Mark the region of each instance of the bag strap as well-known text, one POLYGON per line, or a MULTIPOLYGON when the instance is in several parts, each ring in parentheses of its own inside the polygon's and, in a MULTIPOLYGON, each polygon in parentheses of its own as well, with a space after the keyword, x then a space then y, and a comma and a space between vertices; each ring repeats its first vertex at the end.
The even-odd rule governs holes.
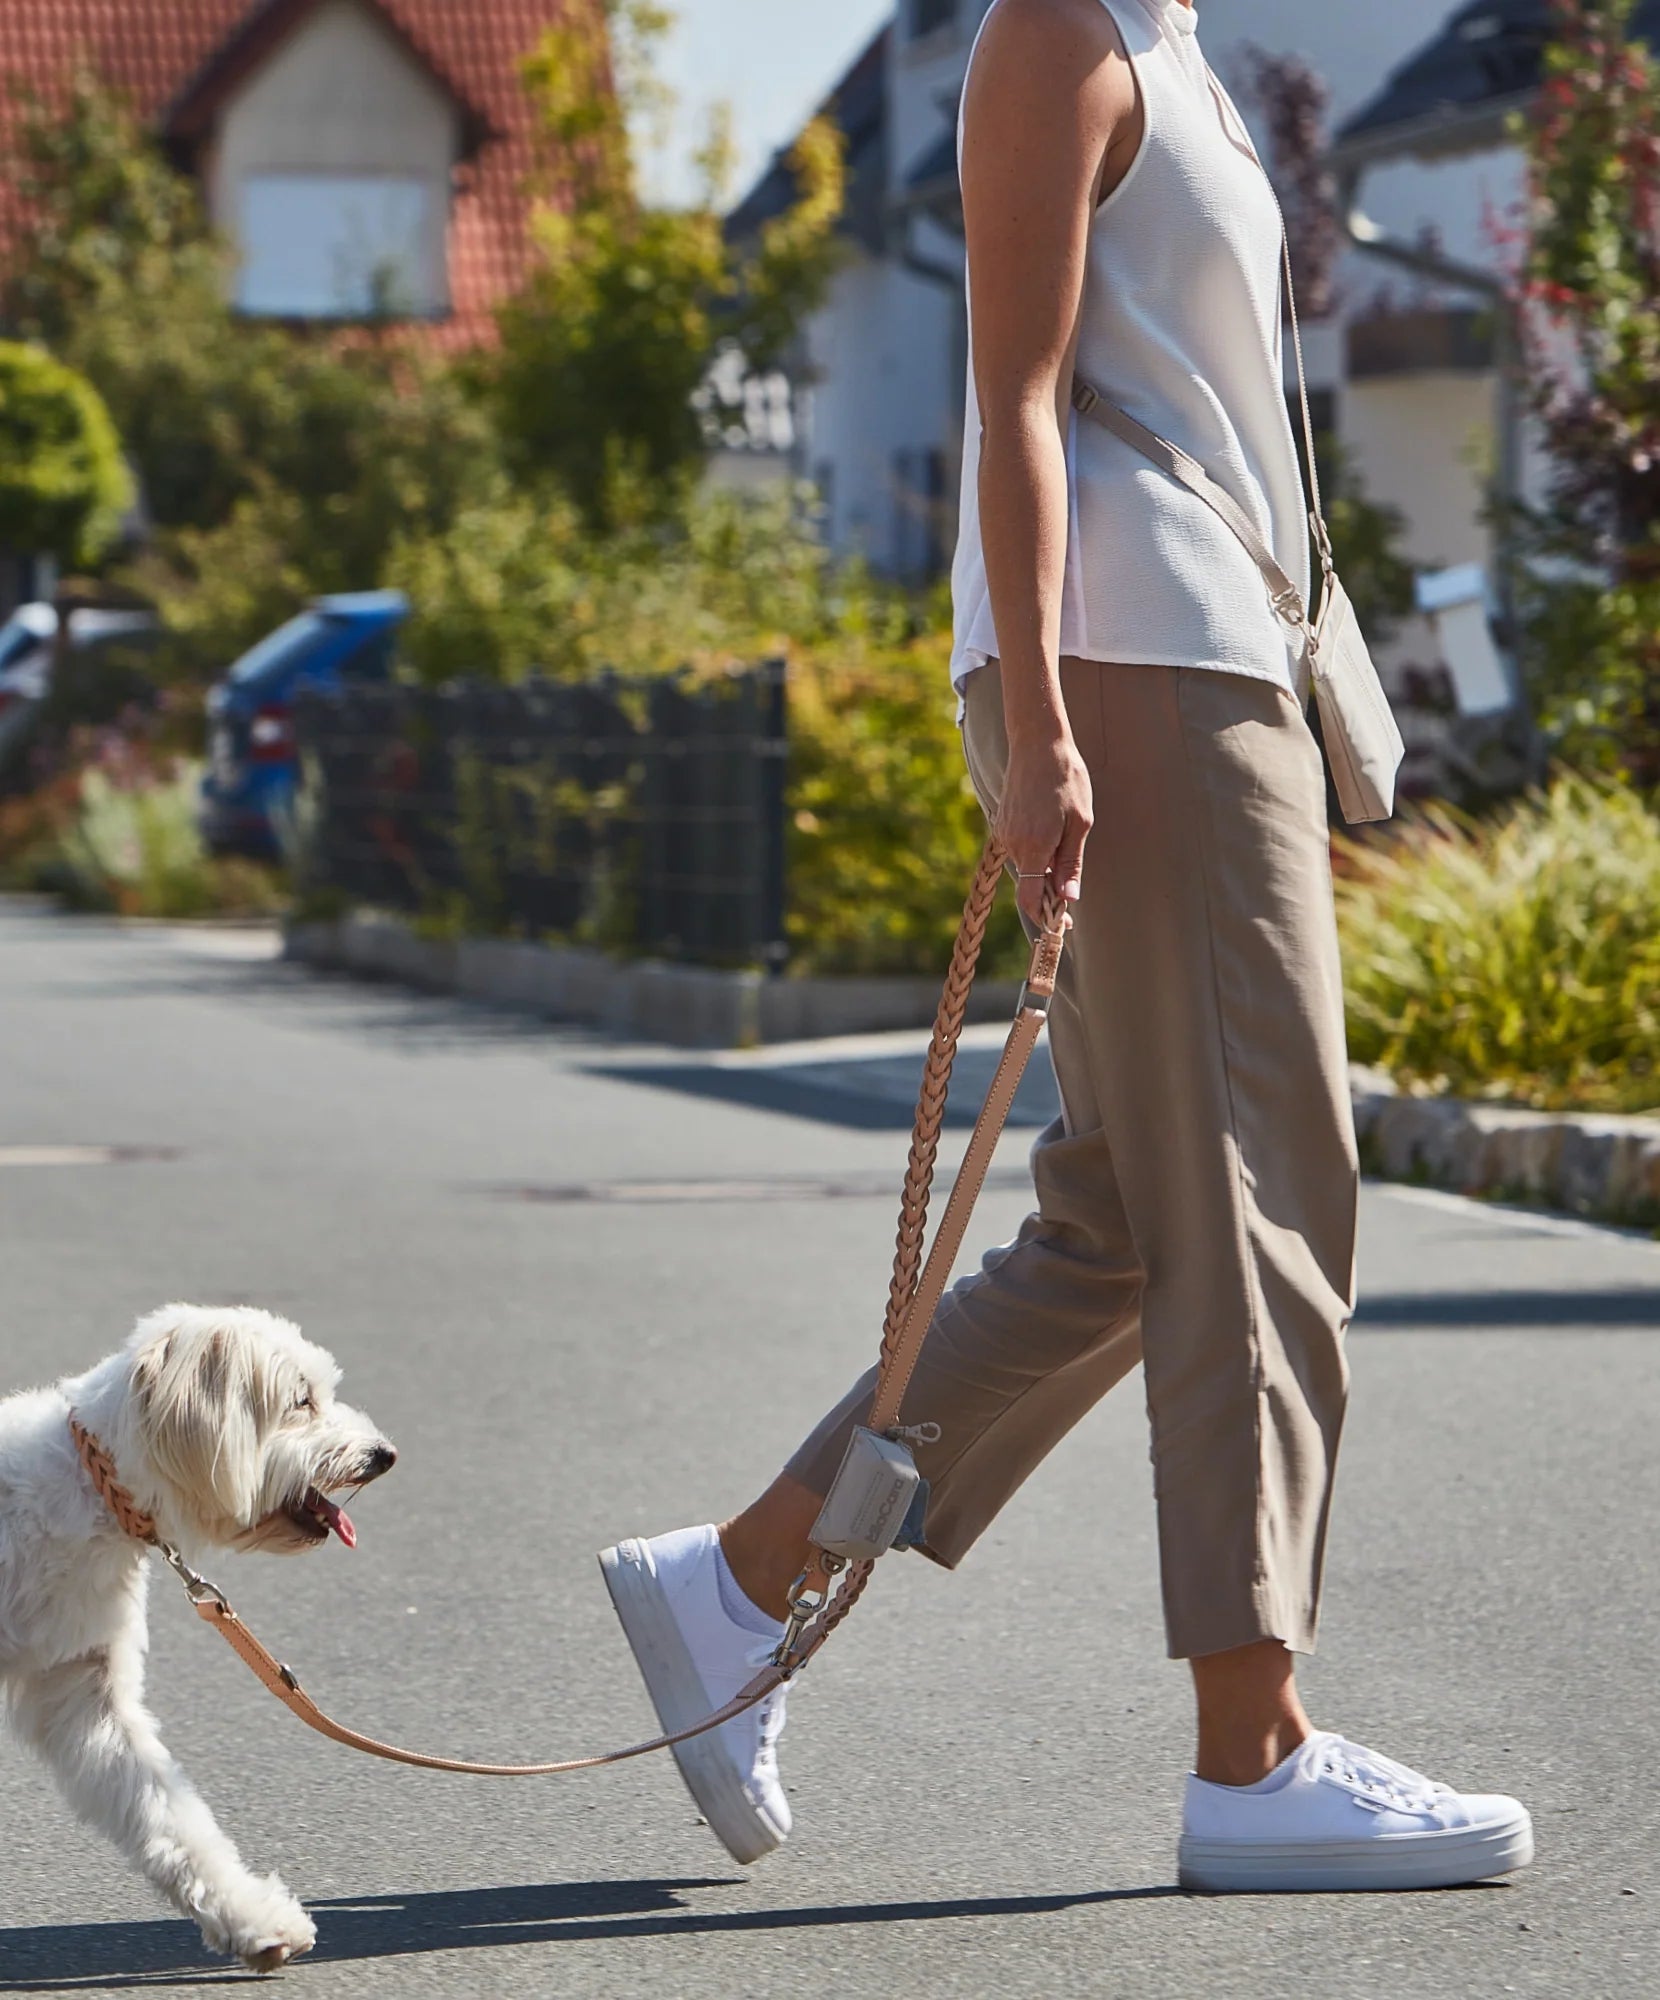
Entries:
POLYGON ((1191 490, 1223 520, 1251 556, 1267 583, 1276 613, 1296 628, 1306 624, 1306 607, 1301 593, 1242 506, 1188 453, 1111 402, 1082 377, 1075 377, 1071 398, 1072 407, 1136 449, 1191 490))
MULTIPOLYGON (((1063 901, 1050 891, 1001 1061, 980 1111, 925 1267, 921 1255, 930 1192, 951 1075, 980 949, 1005 862, 995 835, 986 843, 962 918, 932 1032, 913 1126, 871 1427, 891 1428, 1023 1074, 1045 1021, 1058 974, 1067 920, 1063 901)), ((724 1725, 793 1679, 849 1614, 875 1567, 816 1550, 791 1593, 791 1617, 774 1659, 726 1704, 689 1727, 616 1750, 552 1762, 513 1764, 475 1762, 409 1750, 363 1734, 333 1719, 239 1617, 222 1591, 186 1563, 122 1486, 112 1457, 71 1412, 69 1427, 88 1477, 125 1533, 156 1550, 175 1572, 201 1619, 219 1634, 271 1695, 308 1728, 348 1748, 402 1765, 499 1778, 555 1775, 610 1765, 674 1746, 724 1725)))
POLYGON ((1209 86, 1227 127, 1230 120, 1237 124, 1242 145, 1266 182, 1281 219, 1281 259, 1286 306, 1292 334, 1310 503, 1310 523, 1327 580, 1334 574, 1329 533, 1324 516, 1314 432, 1297 308, 1288 231, 1278 193, 1244 122, 1208 61, 1205 66, 1209 86))
MULTIPOLYGON (((1239 540, 1264 576, 1276 614, 1314 641, 1307 603, 1245 510, 1190 454, 1134 418, 1080 377, 1075 377, 1071 400, 1074 409, 1098 423, 1172 475, 1214 510, 1239 540)), ((1323 509, 1312 416, 1288 236, 1281 213, 1281 267, 1296 368, 1304 460, 1307 469, 1309 520, 1327 586, 1335 575, 1331 541, 1323 509)), ((1207 63, 1207 79, 1226 128, 1237 122, 1243 148, 1272 187, 1272 182, 1235 108, 1207 63)))

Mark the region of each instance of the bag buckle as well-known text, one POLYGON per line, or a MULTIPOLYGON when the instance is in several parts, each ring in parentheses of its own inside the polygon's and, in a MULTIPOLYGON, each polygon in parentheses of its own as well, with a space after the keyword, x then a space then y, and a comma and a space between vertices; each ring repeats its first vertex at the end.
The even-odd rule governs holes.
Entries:
POLYGON ((1284 622, 1299 630, 1307 629, 1309 623, 1306 609, 1298 592, 1293 588, 1272 595, 1270 601, 1275 614, 1284 622))

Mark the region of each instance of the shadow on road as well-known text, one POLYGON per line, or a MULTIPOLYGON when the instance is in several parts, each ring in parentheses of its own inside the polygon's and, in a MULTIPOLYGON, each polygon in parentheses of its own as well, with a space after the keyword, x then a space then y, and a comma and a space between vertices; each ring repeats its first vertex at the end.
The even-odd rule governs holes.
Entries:
MULTIPOLYGON (((692 1910, 681 1892, 746 1886, 727 1878, 587 1882, 348 1898, 309 1903, 321 1936, 310 1963, 348 1962, 426 1953, 614 1938, 803 1930, 900 1922, 1049 1915, 1084 1907, 1180 1896, 1175 1885, 1079 1892, 756 1910, 692 1910)), ((6 1992, 72 1992, 80 1988, 139 1990, 150 1986, 243 1984, 248 1975, 204 1956, 193 1927, 182 1922, 155 1921, 0 1930, 0 1964, 6 1992)))
MULTIPOLYGON (((902 1055, 747 1064, 714 1060, 677 1063, 608 1061, 588 1065, 590 1074, 855 1129, 910 1131, 923 1059, 919 1052, 902 1055)), ((949 1127, 972 1127, 1001 1055, 1001 1047, 964 1049, 958 1056, 944 1122, 949 1127)), ((1048 1062, 1033 1064, 1020 1086, 1007 1121, 1011 1127, 1042 1128, 1055 1117, 1060 1106, 1048 1062)))
POLYGON ((1537 1328, 1570 1332, 1590 1328, 1660 1330, 1660 1288, 1602 1290, 1433 1292, 1418 1294, 1375 1294, 1362 1299, 1354 1324, 1369 1331, 1400 1329, 1537 1328))
MULTIPOLYGON (((808 1069, 730 1068, 693 1062, 684 1064, 649 1064, 605 1063, 592 1065, 592 1072, 611 1079, 859 1130, 904 1131, 911 1129, 914 1107, 901 1101, 848 1092, 843 1085, 817 1080, 808 1069)), ((976 1107, 951 1099, 944 1122, 948 1126, 972 1125, 976 1107)))

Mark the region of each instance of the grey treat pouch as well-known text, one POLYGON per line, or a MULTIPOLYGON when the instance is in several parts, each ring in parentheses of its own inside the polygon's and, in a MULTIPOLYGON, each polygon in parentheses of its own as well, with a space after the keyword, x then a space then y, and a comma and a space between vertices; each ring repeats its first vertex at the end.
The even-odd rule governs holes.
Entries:
POLYGON ((850 1560, 871 1560, 891 1548, 905 1523, 921 1479, 907 1446, 862 1427, 856 1427, 810 1536, 814 1545, 850 1560))

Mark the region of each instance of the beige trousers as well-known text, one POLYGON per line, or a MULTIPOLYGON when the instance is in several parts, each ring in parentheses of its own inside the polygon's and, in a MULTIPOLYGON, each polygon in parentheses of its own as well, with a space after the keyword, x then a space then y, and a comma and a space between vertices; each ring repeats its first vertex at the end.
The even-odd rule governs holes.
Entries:
MULTIPOLYGON (((1321 758, 1301 711, 1274 685, 1216 671, 1066 661, 1061 674, 1069 720, 1093 781, 1096 818, 1048 1032, 1063 1111, 1031 1153, 1038 1210, 942 1300, 905 1398, 901 1421, 941 1429, 916 1455, 930 1488, 921 1548, 953 1567, 1028 1475, 1099 1397, 1143 1360, 1151 1427, 1166 1624, 1171 1655, 1192 1657, 1271 1637, 1303 1652, 1314 1646, 1332 1478, 1348 1388, 1342 1338, 1352 1309, 1357 1185, 1321 758)), ((988 816, 995 814, 1008 755, 996 663, 969 679, 963 737, 971 775, 988 816)), ((823 1420, 786 1467, 808 1489, 825 1492, 872 1394, 873 1370, 823 1420)))

